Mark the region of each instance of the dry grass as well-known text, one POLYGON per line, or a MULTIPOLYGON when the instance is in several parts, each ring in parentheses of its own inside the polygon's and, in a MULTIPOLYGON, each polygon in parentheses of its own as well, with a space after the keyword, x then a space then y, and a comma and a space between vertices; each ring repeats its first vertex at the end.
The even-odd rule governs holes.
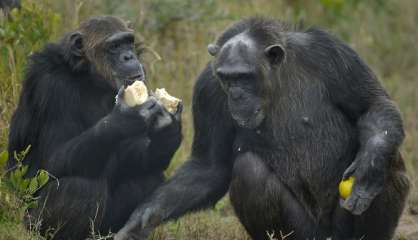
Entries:
MULTIPOLYGON (((415 185, 410 196, 411 206, 418 203, 417 179, 418 163, 418 78, 418 48, 416 42, 418 38, 418 0, 388 0, 383 7, 370 1, 359 1, 358 6, 352 6, 349 0, 341 9, 338 5, 325 7, 317 1, 299 0, 276 1, 262 0, 244 0, 213 1, 212 10, 205 15, 190 19, 171 21, 159 28, 154 28, 149 20, 157 20, 158 12, 149 8, 150 0, 125 0, 115 6, 109 1, 87 0, 83 1, 60 1, 49 1, 51 8, 62 16, 60 32, 69 30, 88 16, 102 14, 115 14, 132 21, 138 30, 148 49, 143 57, 151 79, 153 88, 164 86, 171 93, 183 99, 185 107, 183 117, 184 140, 167 173, 171 174, 173 170, 186 160, 190 150, 193 132, 191 117, 191 96, 194 80, 209 59, 206 49, 207 44, 213 41, 223 29, 234 21, 246 16, 261 15, 288 20, 302 20, 307 25, 318 25, 330 29, 350 43, 370 65, 380 78, 392 97, 400 106, 404 119, 407 136, 402 151, 407 164, 408 172, 415 185)), ((176 222, 172 222, 160 227, 150 239, 249 239, 233 214, 227 200, 223 200, 216 210, 207 211, 189 215, 176 222)), ((0 63, 6 71, 0 71, 0 150, 5 149, 7 142, 8 122, 17 101, 24 62, 24 58, 15 59, 11 53, 8 61, 0 63)), ((0 239, 26 239, 34 239, 26 233, 16 221, 4 221, 0 220, 0 239)), ((20 216, 19 211, 10 213, 20 216)))

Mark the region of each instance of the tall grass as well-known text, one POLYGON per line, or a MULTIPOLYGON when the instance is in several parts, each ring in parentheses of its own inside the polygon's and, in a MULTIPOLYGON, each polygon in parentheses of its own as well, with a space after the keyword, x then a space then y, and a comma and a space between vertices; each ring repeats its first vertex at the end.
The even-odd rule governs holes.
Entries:
MULTIPOLYGON (((366 61, 377 74, 392 97, 399 105, 403 115, 407 137, 401 149, 407 164, 408 172, 415 185, 418 181, 417 175, 418 167, 418 48, 416 42, 418 38, 418 0, 382 0, 368 1, 348 0, 344 1, 332 0, 311 1, 307 0, 284 0, 280 1, 260 0, 229 0, 225 1, 205 0, 198 1, 188 0, 159 1, 143 0, 101 1, 97 0, 83 1, 46 0, 40 1, 26 0, 53 12, 60 16, 56 26, 49 26, 56 32, 48 34, 48 38, 55 41, 59 35, 73 28, 82 20, 92 15, 107 14, 117 15, 132 22, 138 31, 138 39, 143 42, 147 49, 142 57, 146 65, 151 83, 153 87, 165 87, 170 92, 184 100, 183 128, 184 140, 168 171, 169 176, 187 157, 190 151, 193 132, 191 116, 191 97, 194 80, 210 58, 206 51, 207 44, 212 42, 223 29, 235 21, 247 16, 260 15, 302 23, 307 26, 317 25, 331 30, 348 42, 366 61)), ((217 207, 215 211, 204 212, 186 217, 179 221, 169 223, 161 227, 154 233, 153 239, 248 239, 243 229, 235 218, 226 198, 217 207)), ((35 43, 32 49, 19 54, 20 42, 10 47, 0 37, 0 51, 2 58, 0 64, 0 150, 6 148, 9 119, 15 107, 19 92, 26 55, 39 48, 35 43)), ((411 206, 418 205, 418 193, 414 184, 410 197, 411 206)), ((10 230, 18 235, 22 233, 17 230, 10 230)), ((1 26, 8 25, 3 18, 1 26)), ((15 239, 30 239, 24 236, 15 239)), ((9 222, 9 226, 17 226, 9 222)))

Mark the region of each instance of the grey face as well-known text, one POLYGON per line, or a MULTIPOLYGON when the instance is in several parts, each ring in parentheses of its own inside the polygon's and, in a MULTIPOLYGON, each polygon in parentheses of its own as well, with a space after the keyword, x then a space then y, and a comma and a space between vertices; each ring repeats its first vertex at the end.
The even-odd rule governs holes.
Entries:
POLYGON ((144 80, 144 72, 142 64, 139 61, 136 55, 134 47, 134 38, 133 33, 129 32, 121 32, 111 36, 110 38, 106 39, 106 43, 109 53, 110 61, 112 62, 113 70, 114 77, 119 80, 126 85, 132 84, 131 83, 136 80, 144 80))
POLYGON ((261 91, 261 81, 262 76, 259 71, 255 60, 259 54, 256 50, 256 46, 254 41, 244 33, 242 33, 232 38, 221 47, 212 44, 207 48, 211 54, 216 56, 213 65, 214 73, 218 78, 224 91, 228 97, 228 106, 232 117, 240 127, 253 129, 259 126, 263 121, 265 117, 265 112, 263 108, 263 99, 261 91))

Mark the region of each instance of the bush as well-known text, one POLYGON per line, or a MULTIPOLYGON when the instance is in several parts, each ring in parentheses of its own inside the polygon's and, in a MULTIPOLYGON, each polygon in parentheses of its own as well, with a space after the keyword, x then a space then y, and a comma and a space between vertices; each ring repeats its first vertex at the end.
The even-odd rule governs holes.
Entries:
POLYGON ((20 9, 13 9, 8 17, 0 18, 0 63, 0 96, 0 129, 2 130, 0 136, 0 149, 4 149, 6 144, 4 141, 6 138, 6 132, 7 124, 18 98, 20 90, 20 85, 24 71, 24 67, 29 55, 40 48, 56 34, 60 23, 60 16, 51 10, 41 1, 24 0, 20 9))

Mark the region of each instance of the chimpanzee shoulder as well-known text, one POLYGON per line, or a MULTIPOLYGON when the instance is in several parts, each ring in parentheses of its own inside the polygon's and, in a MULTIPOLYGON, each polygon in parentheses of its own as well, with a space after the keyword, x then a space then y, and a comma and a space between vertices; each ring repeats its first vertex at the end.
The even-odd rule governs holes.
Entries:
POLYGON ((213 109, 218 107, 222 108, 226 107, 225 102, 226 96, 223 92, 219 83, 215 76, 214 77, 213 72, 210 62, 199 76, 195 84, 193 94, 193 107, 196 111, 200 111, 204 109, 212 108, 213 109))
MULTIPOLYGON (((9 138, 10 139, 9 146, 9 151, 20 151, 32 144, 37 144, 41 133, 47 130, 42 128, 43 124, 62 117, 63 107, 69 112, 77 106, 68 104, 68 100, 74 97, 74 87, 71 87, 71 72, 66 62, 62 53, 62 48, 56 44, 48 44, 42 50, 31 55, 28 61, 28 65, 22 85, 22 89, 20 99, 16 110, 12 117, 9 138)), ((10 158, 10 165, 13 165, 13 158, 10 158)))

